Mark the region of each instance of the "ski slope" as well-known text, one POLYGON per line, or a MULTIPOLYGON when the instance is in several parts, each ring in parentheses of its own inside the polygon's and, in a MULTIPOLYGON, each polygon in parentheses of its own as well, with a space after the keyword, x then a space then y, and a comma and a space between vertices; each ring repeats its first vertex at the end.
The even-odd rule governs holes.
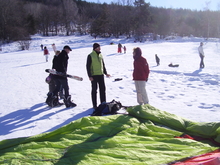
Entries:
POLYGON ((204 44, 205 60, 204 58, 205 66, 204 70, 199 68, 200 59, 198 53, 198 47, 203 38, 179 38, 175 40, 169 41, 160 40, 141 43, 134 43, 132 39, 127 39, 123 37, 118 39, 110 38, 105 39, 101 38, 94 39, 90 36, 66 36, 44 37, 35 34, 31 43, 30 50, 23 51, 19 51, 17 43, 12 43, 8 45, 3 45, 0 55, 1 80, 0 87, 0 140, 21 137, 25 137, 35 135, 40 133, 52 131, 82 117, 90 115, 93 111, 90 95, 91 91, 91 84, 87 76, 86 67, 86 62, 87 56, 92 50, 92 45, 96 42, 100 44, 107 71, 111 76, 111 78, 105 78, 106 87, 107 101, 114 99, 121 102, 122 105, 129 106, 137 105, 135 87, 132 79, 133 63, 132 51, 134 47, 140 47, 144 56, 148 61, 150 68, 150 73, 146 88, 151 105, 161 110, 169 112, 188 119, 200 122, 220 122, 220 101, 219 97, 220 93, 220 46, 217 39, 210 39, 204 44), (70 90, 73 102, 78 105, 74 108, 65 108, 65 106, 50 108, 45 104, 49 85, 45 83, 45 78, 49 75, 44 70, 51 67, 54 54, 52 47, 54 42, 58 50, 62 50, 63 46, 69 45, 73 51, 69 55, 68 73, 82 77, 84 81, 76 81, 68 78, 70 90), (50 53, 49 62, 46 62, 40 47, 41 44, 47 47, 50 53), (117 53, 117 45, 119 42, 127 47, 127 53, 117 53), (157 67, 154 54, 158 54, 161 64, 157 67), (179 64, 179 68, 172 68, 167 66, 172 62, 174 64, 179 64), (113 81, 117 78, 122 78, 122 81, 113 81), (109 45, 112 41, 115 45, 109 45))

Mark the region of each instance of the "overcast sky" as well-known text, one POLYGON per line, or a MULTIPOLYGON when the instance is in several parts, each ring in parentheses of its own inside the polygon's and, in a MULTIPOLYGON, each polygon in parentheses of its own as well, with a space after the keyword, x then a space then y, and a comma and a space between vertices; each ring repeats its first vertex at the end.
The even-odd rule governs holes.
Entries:
MULTIPOLYGON (((172 8, 179 8, 195 10, 203 10, 208 6, 205 4, 209 4, 208 7, 211 10, 220 10, 219 3, 220 5, 220 0, 145 0, 146 3, 150 2, 151 6, 157 7, 172 8)), ((86 0, 84 1, 91 2, 96 2, 102 3, 107 2, 105 3, 117 2, 121 0, 86 0)), ((127 0, 123 0, 125 1, 127 0)))

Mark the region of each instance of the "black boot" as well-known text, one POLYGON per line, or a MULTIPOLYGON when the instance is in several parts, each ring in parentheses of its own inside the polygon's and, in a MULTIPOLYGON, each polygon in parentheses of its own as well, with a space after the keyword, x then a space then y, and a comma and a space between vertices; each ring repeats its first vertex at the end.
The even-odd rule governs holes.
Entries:
POLYGON ((78 106, 76 104, 71 101, 71 96, 69 96, 66 98, 65 96, 64 101, 64 102, 67 108, 72 107, 78 106))
POLYGON ((64 103, 60 103, 57 95, 55 100, 54 98, 53 105, 53 107, 58 106, 64 105, 62 104, 64 103))
POLYGON ((56 106, 57 102, 57 98, 58 100, 57 96, 54 96, 53 93, 48 93, 48 98, 47 96, 46 102, 48 105, 48 106, 52 107, 56 106))

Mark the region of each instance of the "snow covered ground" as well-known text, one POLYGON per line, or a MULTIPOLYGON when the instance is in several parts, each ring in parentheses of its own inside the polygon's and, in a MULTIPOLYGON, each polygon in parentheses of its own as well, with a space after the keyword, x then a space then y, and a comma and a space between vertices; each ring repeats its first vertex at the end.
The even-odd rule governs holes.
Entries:
POLYGON ((124 38, 114 39, 110 38, 106 39, 99 38, 95 39, 89 36, 77 36, 43 37, 36 35, 32 40, 30 51, 18 51, 18 45, 15 43, 3 46, 0 55, 1 81, 0 86, 0 140, 13 138, 30 136, 54 130, 82 117, 88 116, 93 112, 90 94, 91 89, 86 70, 86 60, 87 56, 92 50, 93 43, 97 42, 101 45, 101 49, 108 73, 113 77, 105 79, 107 90, 107 101, 114 99, 127 106, 132 106, 137 105, 135 86, 132 80, 133 62, 132 52, 134 47, 140 47, 144 56, 148 61, 150 68, 150 75, 146 87, 151 105, 161 110, 169 112, 185 118, 199 122, 220 122, 220 46, 217 39, 213 39, 206 42, 204 46, 205 58, 205 69, 199 69, 199 65, 200 59, 198 53, 199 42, 204 40, 197 38, 180 38, 173 41, 160 41, 140 43, 134 43, 132 39, 128 40, 124 38), (80 76, 84 79, 82 82, 70 79, 69 80, 70 93, 73 101, 77 104, 77 107, 68 109, 64 106, 53 108, 49 108, 45 103, 49 86, 45 82, 45 78, 49 75, 45 71, 46 68, 51 68, 53 55, 52 43, 56 44, 57 49, 62 50, 63 46, 68 45, 74 50, 69 55, 69 62, 68 73, 80 76), (45 62, 45 58, 40 48, 41 44, 48 47, 50 53, 49 62, 45 62), (117 45, 119 42, 127 47, 127 53, 117 53, 117 45), (156 67, 155 54, 159 56, 161 61, 161 65, 156 67), (167 65, 172 62, 174 64, 179 64, 179 68, 172 68, 167 65), (114 82, 115 78, 123 78, 123 80, 114 82), (111 41, 116 44, 110 45, 111 41))

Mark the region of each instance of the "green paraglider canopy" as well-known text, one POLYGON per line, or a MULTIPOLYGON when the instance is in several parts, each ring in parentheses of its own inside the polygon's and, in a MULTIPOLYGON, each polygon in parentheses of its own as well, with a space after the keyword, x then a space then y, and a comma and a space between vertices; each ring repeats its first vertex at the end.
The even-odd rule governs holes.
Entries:
POLYGON ((220 137, 220 123, 213 122, 211 123, 197 123, 157 109, 149 105, 131 107, 127 109, 128 115, 120 115, 98 116, 85 117, 72 122, 54 131, 30 137, 5 140, 0 142, 0 164, 20 164, 31 165, 35 164, 50 165, 54 164, 58 165, 79 164, 93 165, 112 164, 142 164, 157 165, 166 164, 194 156, 200 155, 206 153, 219 149, 220 137), (196 141, 194 137, 200 137, 200 141, 196 141), (187 134, 190 138, 181 138, 187 134))

